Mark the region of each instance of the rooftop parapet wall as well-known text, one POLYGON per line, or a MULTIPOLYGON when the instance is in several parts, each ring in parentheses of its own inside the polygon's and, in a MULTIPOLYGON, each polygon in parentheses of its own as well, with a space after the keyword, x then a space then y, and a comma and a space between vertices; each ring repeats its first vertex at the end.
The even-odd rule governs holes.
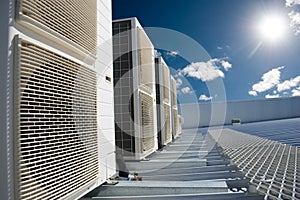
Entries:
POLYGON ((190 128, 211 126, 231 124, 231 120, 234 118, 238 118, 241 119, 241 123, 245 123, 263 121, 281 119, 299 117, 300 115, 300 97, 293 97, 289 98, 284 98, 261 100, 238 101, 220 102, 207 103, 191 104, 182 104, 180 105, 183 118, 185 119, 185 123, 183 124, 183 128, 190 128), (195 111, 198 109, 198 112, 195 111))

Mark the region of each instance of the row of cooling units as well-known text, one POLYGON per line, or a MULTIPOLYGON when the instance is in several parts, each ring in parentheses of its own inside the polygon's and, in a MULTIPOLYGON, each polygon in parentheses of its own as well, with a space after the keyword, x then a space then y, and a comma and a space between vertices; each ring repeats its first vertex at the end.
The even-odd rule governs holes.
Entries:
POLYGON ((111 0, 70 0, 66 1, 48 0, 3 0, 0 7, 1 45, 0 61, 3 65, 0 82, 1 94, 7 97, 0 100, 1 115, 0 138, 0 171, 2 184, 0 186, 0 199, 77 199, 102 184, 110 177, 116 175, 116 148, 120 148, 126 159, 141 159, 168 143, 181 132, 181 118, 178 114, 175 79, 171 78, 169 70, 162 58, 155 58, 153 45, 135 18, 112 22, 111 0))
POLYGON ((134 159, 138 160, 142 159, 159 148, 161 148, 178 136, 181 131, 182 118, 178 114, 176 86, 176 81, 170 74, 170 70, 161 56, 155 57, 154 52, 154 48, 150 40, 136 18, 129 18, 120 20, 113 21, 113 36, 114 76, 115 124, 116 138, 116 145, 121 151, 125 159, 134 159))

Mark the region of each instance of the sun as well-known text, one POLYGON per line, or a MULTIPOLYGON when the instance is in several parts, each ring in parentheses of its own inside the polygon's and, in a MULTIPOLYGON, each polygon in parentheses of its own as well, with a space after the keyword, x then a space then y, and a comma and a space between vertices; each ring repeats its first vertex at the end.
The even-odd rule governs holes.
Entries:
POLYGON ((287 28, 287 24, 281 16, 277 15, 272 15, 268 16, 265 16, 260 23, 258 27, 260 33, 263 38, 267 40, 272 42, 280 40, 284 37, 287 28))

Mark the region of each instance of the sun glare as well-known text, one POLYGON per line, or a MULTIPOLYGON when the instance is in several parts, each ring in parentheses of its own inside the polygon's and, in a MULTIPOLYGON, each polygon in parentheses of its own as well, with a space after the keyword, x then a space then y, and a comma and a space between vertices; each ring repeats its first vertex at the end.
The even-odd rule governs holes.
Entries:
POLYGON ((258 28, 263 38, 273 42, 283 38, 284 35, 286 30, 287 25, 284 21, 280 16, 272 15, 273 16, 268 16, 262 19, 261 23, 260 23, 258 28))

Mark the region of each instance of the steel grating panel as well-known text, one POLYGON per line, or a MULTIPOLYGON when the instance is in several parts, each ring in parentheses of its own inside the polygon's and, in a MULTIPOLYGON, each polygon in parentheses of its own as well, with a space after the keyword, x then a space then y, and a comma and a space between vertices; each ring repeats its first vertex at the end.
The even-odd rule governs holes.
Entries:
POLYGON ((253 123, 244 124, 241 126, 235 126, 231 128, 233 129, 242 132, 272 140, 280 142, 286 144, 300 147, 300 138, 298 137, 300 133, 300 118, 293 118, 291 119, 285 119, 270 121, 257 122, 253 123), (286 134, 281 134, 284 132, 286 134))
POLYGON ((155 145, 154 143, 155 139, 154 128, 154 121, 153 108, 154 104, 153 99, 150 95, 146 94, 147 93, 140 92, 140 100, 141 106, 140 104, 141 110, 141 126, 142 132, 141 136, 142 146, 142 151, 145 152, 150 151, 148 150, 154 149, 155 145))
POLYGON ((265 199, 300 199, 300 174, 299 170, 300 160, 299 158, 300 154, 299 148, 259 137, 250 135, 240 132, 234 131, 229 129, 225 129, 220 134, 220 130, 214 130, 210 131, 210 135, 216 140, 219 145, 223 148, 224 154, 228 155, 235 164, 244 172, 245 172, 247 177, 250 178, 252 183, 257 186, 257 190, 265 194, 265 199))
POLYGON ((171 139, 171 129, 170 125, 171 127, 170 111, 170 105, 166 104, 164 104, 165 116, 165 125, 164 123, 165 131, 165 137, 166 141, 164 142, 170 141, 171 139))
POLYGON ((98 172, 97 116, 96 105, 96 73, 92 70, 68 59, 24 40, 19 39, 16 49, 16 76, 17 84, 15 89, 16 109, 15 127, 16 147, 16 161, 18 190, 17 199, 70 199, 72 194, 79 193, 83 186, 88 186, 97 180, 98 172))
POLYGON ((96 50, 97 40, 97 0, 68 0, 64 1, 58 0, 19 0, 17 5, 19 6, 18 11, 19 20, 24 20, 36 25, 42 29, 49 29, 70 40, 83 48, 87 50, 91 53, 95 54, 96 50))

